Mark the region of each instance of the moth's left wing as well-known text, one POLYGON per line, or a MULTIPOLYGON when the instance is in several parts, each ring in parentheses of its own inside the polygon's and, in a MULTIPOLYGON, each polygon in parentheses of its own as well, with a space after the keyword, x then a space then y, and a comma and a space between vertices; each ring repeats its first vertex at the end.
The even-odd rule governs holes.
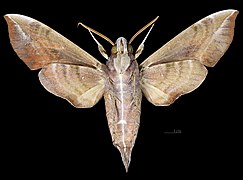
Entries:
POLYGON ((92 56, 81 48, 53 29, 39 21, 34 19, 33 18, 18 14, 8 14, 4 16, 4 17, 8 25, 8 30, 11 43, 13 48, 17 54, 31 70, 39 69, 51 63, 57 63, 74 64, 96 68, 101 69, 102 64, 92 56))
POLYGON ((88 53, 66 38, 48 26, 34 19, 23 15, 15 14, 8 14, 4 16, 8 25, 9 35, 12 46, 16 53, 31 70, 41 69, 39 76, 42 85, 50 92, 69 101, 74 106, 80 108, 88 108, 94 106, 101 98, 103 96, 106 76, 104 69, 104 65, 101 63, 88 53))
POLYGON ((164 106, 172 104, 179 96, 190 92, 197 88, 204 80, 206 78, 207 72, 206 66, 212 67, 216 64, 226 51, 230 45, 232 41, 234 33, 235 20, 238 13, 238 10, 224 10, 210 15, 202 19, 185 30, 183 31, 170 41, 159 49, 144 61, 140 64, 141 72, 141 81, 140 81, 142 90, 145 96, 153 105, 164 106))
POLYGON ((69 101, 72 105, 78 108, 88 108, 94 106, 102 97, 104 92, 105 84, 105 80, 106 78, 104 73, 89 67, 73 65, 53 63, 44 67, 39 73, 39 77, 40 81, 45 88, 47 90, 55 95, 65 99, 69 101))

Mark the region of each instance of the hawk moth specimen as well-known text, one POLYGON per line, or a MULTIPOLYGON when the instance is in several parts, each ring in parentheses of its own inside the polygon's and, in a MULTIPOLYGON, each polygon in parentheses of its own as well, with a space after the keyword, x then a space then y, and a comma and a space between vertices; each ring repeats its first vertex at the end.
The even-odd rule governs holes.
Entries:
POLYGON ((207 75, 207 71, 206 67, 213 67, 223 55, 229 47, 233 39, 235 22, 238 12, 237 10, 223 10, 210 15, 200 20, 183 31, 167 43, 152 54, 139 65, 136 60, 142 52, 144 47, 144 43, 154 24, 158 17, 145 26, 133 36, 129 42, 123 37, 118 38, 115 43, 105 36, 81 23, 78 23, 87 29, 97 44, 100 52, 107 60, 106 65, 101 63, 95 58, 85 51, 49 27, 34 19, 22 15, 14 14, 7 14, 4 17, 8 25, 9 37, 13 48, 17 54, 31 70, 41 69, 39 73, 39 78, 41 83, 47 90, 55 95, 68 100, 74 107, 81 108, 89 108, 94 106, 104 95, 107 119, 114 146, 117 147, 121 154, 122 160, 127 172, 131 158, 131 154, 138 132, 140 121, 141 100, 143 94, 153 105, 160 106, 167 106, 171 104, 180 96, 194 90, 203 82, 207 75), (134 39, 148 27, 151 27, 145 38, 136 51, 133 51, 131 44, 134 39), (93 34, 99 35, 112 44, 111 52, 107 53, 100 43, 96 40, 93 34))

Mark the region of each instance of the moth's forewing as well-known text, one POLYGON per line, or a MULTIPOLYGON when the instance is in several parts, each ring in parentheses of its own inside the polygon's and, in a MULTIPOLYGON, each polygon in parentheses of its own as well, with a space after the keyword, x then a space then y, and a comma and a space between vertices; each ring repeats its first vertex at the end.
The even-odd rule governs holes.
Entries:
POLYGON ((183 60, 188 59, 194 59, 198 60, 203 64, 207 66, 214 66, 223 55, 226 51, 230 45, 233 39, 235 23, 235 20, 238 14, 237 10, 223 10, 210 15, 200 20, 194 24, 183 31, 159 49, 140 64, 140 67, 143 68, 158 64, 169 62, 174 62, 183 60))
POLYGON ((8 14, 4 16, 4 17, 8 25, 8 29, 9 33, 10 41, 13 47, 17 54, 25 63, 32 70, 41 68, 48 64, 53 63, 59 63, 74 64, 88 66, 96 68, 101 68, 102 64, 89 54, 85 51, 60 34, 51 28, 44 24, 32 18, 25 16, 17 14, 8 14))
POLYGON ((141 72, 141 88, 146 98, 155 105, 161 105, 159 106, 169 105, 175 101, 180 96, 190 92, 198 87, 202 83, 206 76, 206 70, 203 66, 207 66, 212 67, 216 64, 226 51, 232 42, 234 33, 235 22, 238 12, 237 10, 224 10, 210 15, 202 19, 185 30, 163 46, 140 64, 141 72))

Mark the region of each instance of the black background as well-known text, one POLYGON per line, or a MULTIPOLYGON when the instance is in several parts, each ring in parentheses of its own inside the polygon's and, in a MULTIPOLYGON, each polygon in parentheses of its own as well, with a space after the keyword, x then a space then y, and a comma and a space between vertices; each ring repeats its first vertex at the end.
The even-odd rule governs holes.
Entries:
MULTIPOLYGON (((234 40, 229 49, 214 68, 209 68, 209 73, 206 79, 200 87, 191 93, 181 97, 172 105, 168 107, 155 107, 144 98, 142 103, 141 124, 136 143, 133 150, 129 172, 125 173, 119 152, 112 144, 105 114, 105 107, 103 99, 91 109, 76 109, 66 101, 49 93, 43 88, 38 79, 38 71, 30 71, 14 52, 9 42, 6 22, 3 18, 3 14, 14 13, 26 15, 36 19, 51 27, 84 49, 104 64, 105 60, 99 53, 96 45, 87 30, 81 27, 77 28, 77 23, 82 22, 107 36, 114 41, 121 36, 129 39, 142 27, 158 15, 160 16, 145 44, 145 50, 138 60, 139 63, 164 44, 187 27, 209 14, 226 9, 240 9, 239 1, 197 1, 193 3, 185 2, 178 4, 178 2, 166 3, 138 2, 136 7, 132 7, 124 2, 114 2, 109 5, 90 2, 86 5, 79 5, 77 0, 75 3, 67 2, 63 3, 59 2, 53 6, 43 2, 3 4, 0 9, 0 36, 1 117, 1 163, 4 167, 3 171, 9 178, 14 177, 36 179, 40 177, 44 178, 87 179, 83 177, 113 178, 122 177, 127 178, 156 177, 160 179, 170 179, 186 177, 193 178, 226 175, 234 175, 229 170, 238 160, 236 153, 239 147, 238 137, 240 133, 239 123, 242 118, 241 110, 242 104, 242 54, 242 42, 241 13, 237 16, 234 40), (166 134, 175 130, 180 130, 180 134, 166 134), (150 9, 156 15, 146 15, 150 9), (94 8, 100 10, 95 12, 94 8)), ((143 39, 146 33, 142 33, 133 43, 135 49, 143 39)), ((107 51, 112 47, 105 41, 97 38, 107 51)))

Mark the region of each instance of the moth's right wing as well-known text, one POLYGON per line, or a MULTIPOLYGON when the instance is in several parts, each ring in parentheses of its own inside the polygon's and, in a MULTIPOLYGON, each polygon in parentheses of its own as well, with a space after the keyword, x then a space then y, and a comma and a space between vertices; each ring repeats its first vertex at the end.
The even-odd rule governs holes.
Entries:
POLYGON ((238 12, 237 10, 223 10, 210 15, 200 20, 183 31, 155 52, 140 64, 141 81, 140 81, 142 90, 146 98, 153 104, 157 106, 166 106, 172 104, 177 98, 194 90, 199 87, 206 77, 207 73, 207 67, 213 67, 223 55, 229 47, 233 39, 235 22, 238 12))

